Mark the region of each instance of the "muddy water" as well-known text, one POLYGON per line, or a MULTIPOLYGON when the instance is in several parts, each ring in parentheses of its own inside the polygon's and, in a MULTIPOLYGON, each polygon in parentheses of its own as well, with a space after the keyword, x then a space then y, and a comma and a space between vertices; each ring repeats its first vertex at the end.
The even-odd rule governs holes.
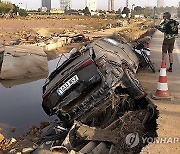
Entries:
MULTIPOLYGON (((55 117, 48 117, 44 112, 41 107, 42 97, 42 87, 48 74, 48 73, 38 77, 37 77, 26 80, 4 81, 0 81, 0 132, 1 132, 7 136, 16 136, 27 131, 30 125, 32 125, 39 126, 40 121, 45 121, 54 120, 51 118, 57 118, 55 117), (16 127, 16 130, 13 134, 9 131, 13 128, 11 127, 16 127)), ((55 69, 58 59, 49 62, 49 72, 50 72, 54 69, 55 69)))

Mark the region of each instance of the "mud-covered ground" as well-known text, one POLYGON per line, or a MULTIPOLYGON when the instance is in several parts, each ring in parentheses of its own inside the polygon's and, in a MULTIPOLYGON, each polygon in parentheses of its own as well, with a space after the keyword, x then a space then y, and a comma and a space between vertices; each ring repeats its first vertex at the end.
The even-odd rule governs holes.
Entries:
POLYGON ((8 42, 10 40, 14 39, 21 38, 25 35, 34 35, 40 29, 44 29, 48 30, 49 33, 56 33, 60 34, 68 32, 76 32, 78 33, 86 30, 91 31, 99 29, 99 30, 106 27, 109 23, 113 24, 118 20, 112 19, 108 19, 88 18, 89 17, 79 19, 76 17, 72 18, 56 19, 35 19, 37 18, 29 19, 0 19, 0 40, 4 40, 8 42))
POLYGON ((127 28, 124 33, 126 33, 122 35, 124 36, 130 32, 133 31, 134 34, 128 37, 132 37, 131 39, 135 38, 134 37, 138 38, 139 29, 140 30, 145 30, 149 28, 153 24, 153 20, 147 19, 133 19, 128 23, 126 19, 118 19, 110 18, 106 19, 98 18, 93 18, 87 17, 78 19, 78 17, 65 17, 67 18, 57 19, 43 19, 45 18, 38 19, 34 18, 30 19, 0 19, 0 39, 1 41, 5 41, 5 43, 7 43, 11 40, 15 39, 19 39, 23 38, 28 35, 34 36, 37 32, 41 31, 43 33, 47 36, 54 33, 58 34, 71 33, 87 33, 97 31, 101 31, 108 28, 110 24, 112 28, 118 26, 117 24, 120 20, 123 25, 121 25, 122 29, 127 28), (130 26, 132 30, 128 30, 130 26))

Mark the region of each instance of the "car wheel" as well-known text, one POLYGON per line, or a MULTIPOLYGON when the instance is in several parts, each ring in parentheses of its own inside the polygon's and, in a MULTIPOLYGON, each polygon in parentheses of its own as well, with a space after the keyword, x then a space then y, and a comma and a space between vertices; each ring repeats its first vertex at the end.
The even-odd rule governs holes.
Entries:
POLYGON ((128 93, 133 99, 138 100, 146 96, 146 91, 145 93, 144 89, 139 81, 136 77, 134 73, 129 69, 124 69, 123 82, 123 83, 127 89, 128 93))

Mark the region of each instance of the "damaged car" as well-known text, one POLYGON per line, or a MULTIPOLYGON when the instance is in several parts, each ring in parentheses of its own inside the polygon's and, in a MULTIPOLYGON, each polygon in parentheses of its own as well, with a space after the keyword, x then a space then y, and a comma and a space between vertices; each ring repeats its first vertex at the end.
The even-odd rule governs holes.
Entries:
POLYGON ((72 126, 75 119, 82 122, 85 124, 101 125, 103 119, 100 120, 99 118, 103 118, 101 112, 111 112, 113 115, 117 108, 122 111, 126 111, 135 106, 136 101, 141 100, 146 97, 146 93, 138 80, 135 75, 138 68, 139 63, 138 59, 132 50, 130 46, 126 43, 118 42, 115 40, 108 38, 102 38, 95 41, 84 46, 78 50, 71 51, 69 57, 55 70, 51 73, 43 87, 43 99, 42 106, 44 110, 48 115, 52 115, 56 114, 63 123, 65 127, 72 126))
POLYGON ((115 154, 124 153, 139 153, 143 147, 148 144, 141 141, 137 147, 129 148, 132 143, 130 142, 126 142, 126 138, 134 132, 138 133, 139 136, 144 137, 157 137, 156 128, 156 121, 158 114, 156 107, 147 95, 139 81, 136 77, 136 73, 139 65, 139 61, 129 44, 108 38, 100 38, 93 42, 88 43, 79 49, 72 49, 69 54, 64 55, 62 54, 58 62, 57 68, 49 75, 43 87, 43 99, 42 106, 44 110, 49 116, 53 115, 57 115, 59 119, 42 130, 41 136, 37 144, 38 146, 34 153, 41 153, 45 148, 49 152, 76 153, 111 153, 115 154))

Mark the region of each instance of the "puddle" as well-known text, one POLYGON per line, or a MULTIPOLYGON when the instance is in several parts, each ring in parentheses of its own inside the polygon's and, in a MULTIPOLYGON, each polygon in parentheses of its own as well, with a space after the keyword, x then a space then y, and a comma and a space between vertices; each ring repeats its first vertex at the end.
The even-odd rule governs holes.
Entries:
MULTIPOLYGON (((6 136, 17 136, 27 131, 30 125, 34 125, 39 126, 40 122, 43 121, 47 121, 52 120, 56 117, 48 117, 44 112, 41 106, 42 99, 42 87, 48 74, 43 74, 43 75, 35 77, 30 79, 14 80, 4 81, 0 81, 0 132, 2 133, 6 136), (13 133, 10 132, 10 131, 14 126, 17 130, 13 133)), ((53 60, 48 62, 49 72, 51 72, 54 70, 59 59, 58 59, 53 60)))

